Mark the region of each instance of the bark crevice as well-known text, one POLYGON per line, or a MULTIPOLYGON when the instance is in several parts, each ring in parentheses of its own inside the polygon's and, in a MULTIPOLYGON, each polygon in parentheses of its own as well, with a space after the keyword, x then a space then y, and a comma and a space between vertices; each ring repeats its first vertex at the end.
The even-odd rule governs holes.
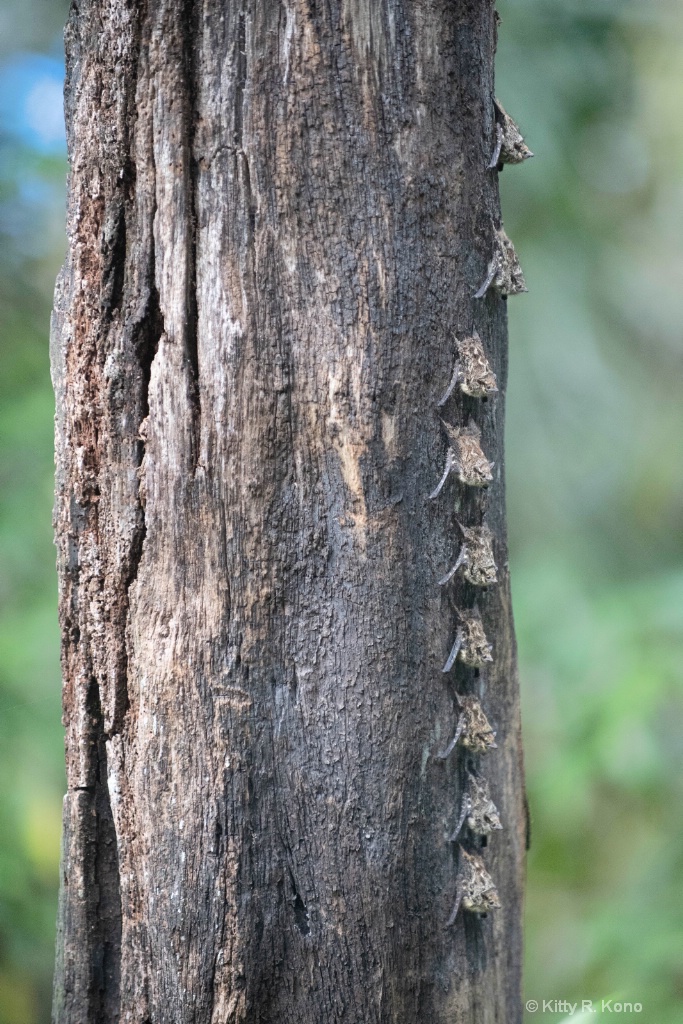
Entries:
POLYGON ((196 141, 198 77, 199 71, 198 37, 198 21, 202 8, 191 0, 186 0, 183 11, 184 65, 186 93, 187 174, 188 246, 187 252, 188 270, 187 277, 188 285, 187 298, 186 350, 190 375, 188 395, 191 409, 193 447, 191 464, 193 474, 199 464, 201 441, 201 397, 199 373, 197 274, 199 229, 198 220, 198 165, 195 151, 196 141))
POLYGON ((95 767, 95 784, 92 788, 95 825, 92 850, 90 854, 93 875, 91 893, 94 898, 92 909, 92 996, 88 1024, 118 1024, 120 1017, 120 1000, 122 913, 117 835, 113 818, 108 776, 108 762, 102 710, 97 683, 93 678, 88 695, 88 710, 92 717, 92 738, 95 767))
POLYGON ((308 910, 302 898, 297 886, 293 873, 290 868, 289 872, 292 894, 290 897, 290 903, 293 910, 295 922, 298 929, 302 936, 308 936, 311 930, 310 926, 308 910))
POLYGON ((130 705, 128 685, 130 660, 129 639, 128 635, 130 614, 131 591, 136 583, 143 556, 147 532, 145 484, 145 461, 147 437, 147 418, 149 414, 149 390, 153 363, 158 353, 160 343, 165 331, 164 319, 154 278, 154 258, 152 252, 149 288, 145 312, 135 331, 134 351, 141 380, 139 398, 140 419, 136 444, 136 462, 138 479, 137 498, 133 524, 121 584, 120 610, 121 632, 121 651, 117 687, 115 713, 111 726, 105 733, 109 739, 119 734, 130 705))

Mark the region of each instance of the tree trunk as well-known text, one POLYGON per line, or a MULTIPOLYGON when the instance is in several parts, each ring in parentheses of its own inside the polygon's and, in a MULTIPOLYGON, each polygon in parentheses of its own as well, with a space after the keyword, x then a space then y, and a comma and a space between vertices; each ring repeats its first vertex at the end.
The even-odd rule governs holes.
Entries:
POLYGON ((57 533, 68 777, 54 1011, 57 1024, 282 1022, 308 1024, 520 1021, 521 918, 525 823, 515 655, 507 567, 502 460, 506 338, 506 301, 494 291, 472 298, 485 276, 500 218, 496 172, 486 168, 495 142, 493 78, 496 20, 491 0, 155 0, 74 0, 67 30, 67 114, 70 158, 69 253, 56 292, 52 349, 57 408, 57 533), (464 855, 449 838, 465 795, 468 767, 487 779, 505 827, 487 842, 465 828, 461 845, 482 857, 500 893, 501 908, 483 916, 463 910, 447 929, 464 855), (437 499, 428 500, 447 456, 441 414, 453 425, 476 421, 495 471, 488 491, 465 486, 452 475, 437 499), (441 410, 436 405, 454 370, 455 342, 477 329, 501 389, 487 401, 457 392, 441 410), (459 574, 443 588, 437 582, 459 553, 460 528, 482 524, 484 514, 494 536, 498 584, 476 588, 459 574), (456 694, 477 695, 499 735, 491 754, 438 758, 459 718, 456 694), (459 661, 448 675, 441 672, 464 612, 477 601, 495 660, 480 671, 459 661))

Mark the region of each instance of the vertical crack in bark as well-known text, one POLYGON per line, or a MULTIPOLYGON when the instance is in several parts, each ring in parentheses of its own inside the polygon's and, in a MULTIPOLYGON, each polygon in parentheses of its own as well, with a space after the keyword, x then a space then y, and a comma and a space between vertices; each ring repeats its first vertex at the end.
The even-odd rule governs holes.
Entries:
POLYGON ((146 435, 144 423, 149 413, 149 393, 152 365, 159 349, 160 340, 165 331, 165 325, 158 291, 155 281, 155 258, 152 250, 150 276, 150 287, 145 314, 139 326, 136 341, 136 353, 142 377, 142 389, 140 401, 142 415, 140 429, 138 461, 140 480, 138 504, 138 523, 133 535, 130 548, 129 569, 125 583, 126 597, 125 617, 127 626, 129 607, 129 592, 137 578, 147 531, 144 492, 144 460, 146 449, 146 435))
POLYGON ((88 1024, 116 1024, 120 1016, 121 949, 122 915, 117 837, 113 817, 108 782, 106 745, 98 683, 93 679, 90 685, 87 704, 92 723, 93 755, 95 762, 95 789, 93 799, 95 822, 92 857, 93 883, 91 966, 91 984, 92 988, 88 1024))
POLYGON ((160 305, 159 294, 155 283, 154 262, 154 251, 151 253, 150 288, 144 316, 139 324, 134 344, 142 379, 140 399, 141 418, 137 460, 139 480, 136 522, 131 538, 125 576, 123 581, 122 634, 123 649, 120 670, 118 711, 111 736, 120 731, 123 719, 129 707, 128 683, 130 654, 128 640, 128 627, 130 611, 130 592, 137 579, 147 533, 144 490, 144 461, 146 449, 146 435, 144 423, 149 413, 149 392, 152 364, 158 352, 161 337, 165 332, 164 320, 160 305))
POLYGON ((147 533, 145 506, 144 463, 146 448, 146 434, 145 421, 149 413, 149 392, 152 364, 158 352, 161 337, 166 331, 158 290, 155 281, 155 262, 153 247, 150 260, 149 287, 146 307, 142 318, 135 327, 133 338, 134 355, 139 367, 141 382, 137 400, 140 422, 136 459, 139 482, 135 516, 135 525, 130 538, 128 556, 124 564, 121 586, 121 645, 115 718, 108 738, 120 732, 125 715, 129 707, 128 670, 130 656, 127 636, 130 610, 130 591, 137 579, 147 533))
POLYGON ((102 280, 102 303, 105 322, 109 322, 115 310, 120 309, 124 293, 126 254, 127 231, 125 205, 128 197, 124 194, 110 204, 105 222, 103 242, 104 252, 104 264, 102 280))
MULTIPOLYGON (((125 97, 126 115, 122 123, 119 156, 123 167, 113 183, 114 192, 106 212, 102 242, 104 259, 101 285, 103 323, 111 327, 117 346, 123 340, 125 363, 139 384, 130 391, 127 412, 132 413, 133 422, 147 416, 150 366, 158 345, 159 302, 154 283, 154 259, 151 253, 151 289, 142 318, 129 327, 132 276, 128 264, 128 234, 134 247, 138 226, 135 214, 135 192, 137 180, 135 141, 139 113, 136 100, 138 83, 140 79, 144 20, 147 15, 146 8, 134 19, 131 31, 129 56, 131 75, 125 97), (135 362, 139 365, 140 377, 136 372, 135 362)), ((108 738, 119 733, 129 706, 127 629, 129 616, 129 590, 137 575, 146 532, 144 505, 139 496, 134 512, 134 524, 116 586, 116 618, 120 627, 114 652, 116 678, 113 717, 106 731, 108 738)), ((138 469, 144 456, 144 443, 140 437, 134 456, 138 469)), ((126 414, 120 420, 118 444, 124 442, 126 414)))
MULTIPOLYGON (((158 352, 161 337, 165 332, 165 324, 158 291, 155 281, 154 266, 154 255, 152 251, 150 278, 150 289, 144 317, 140 324, 136 342, 136 353, 142 375, 142 394, 141 398, 142 414, 142 420, 146 418, 149 412, 149 392, 152 364, 158 352)), ((145 446, 144 439, 141 439, 141 451, 140 462, 144 454, 145 446)))
POLYGON ((256 210, 252 191, 251 174, 248 154, 244 147, 244 118, 248 63, 247 58, 246 22, 244 7, 240 7, 238 16, 235 61, 235 77, 234 124, 233 140, 235 147, 235 155, 236 171, 244 192, 244 204, 247 215, 245 223, 246 235, 246 249, 251 277, 251 283, 256 301, 254 306, 258 306, 258 288, 259 284, 256 271, 256 256, 254 240, 256 221, 256 210))
POLYGON ((188 263, 186 307, 187 311, 186 348, 188 363, 191 373, 189 388, 189 397, 192 413, 192 433, 193 441, 192 464, 195 470, 199 461, 201 433, 201 404, 199 378, 197 278, 198 238, 199 227, 197 217, 198 168, 195 153, 195 140, 197 119, 198 41, 199 36, 197 20, 200 12, 195 13, 195 0, 186 0, 182 13, 184 24, 184 57, 187 100, 186 121, 188 166, 187 171, 188 263))
POLYGON ((295 921, 297 927, 303 936, 310 934, 310 927, 308 911, 306 906, 299 892, 291 869, 289 869, 290 880, 292 889, 292 896, 289 898, 293 908, 295 921))
POLYGON ((240 8, 238 19, 238 25, 235 60, 236 77, 234 123, 234 143, 237 151, 241 153, 243 144, 243 114, 244 94, 246 82, 246 30, 244 9, 240 8))

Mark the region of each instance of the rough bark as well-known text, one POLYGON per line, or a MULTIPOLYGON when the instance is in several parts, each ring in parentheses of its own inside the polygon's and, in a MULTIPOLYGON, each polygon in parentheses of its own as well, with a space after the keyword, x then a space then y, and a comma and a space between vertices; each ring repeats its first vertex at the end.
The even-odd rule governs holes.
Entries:
POLYGON ((68 779, 54 1012, 56 1024, 279 1022, 314 1024, 519 1021, 522 887, 525 827, 515 655, 507 571, 502 450, 506 351, 505 300, 471 298, 486 271, 500 214, 496 173, 486 169, 494 141, 493 71, 496 17, 490 0, 74 0, 67 30, 67 114, 70 158, 69 251, 56 293, 52 353, 57 406, 57 533, 68 779), (482 918, 465 914, 444 929, 455 895, 458 849, 446 838, 459 812, 467 757, 435 758, 455 729, 457 692, 478 694, 498 733, 498 747, 481 762, 505 825, 481 852, 499 888, 503 909, 482 918), (452 477, 437 501, 426 498, 441 474, 447 444, 435 405, 454 368, 453 332, 468 333, 474 325, 484 341, 502 392, 486 402, 456 394, 445 411, 453 424, 476 419, 496 477, 487 492, 464 488, 452 477), (494 533, 500 583, 480 593, 463 581, 436 586, 460 547, 457 523, 480 523, 484 512, 494 533), (481 675, 459 662, 448 677, 440 672, 458 628, 456 608, 471 608, 476 596, 495 660, 481 675))

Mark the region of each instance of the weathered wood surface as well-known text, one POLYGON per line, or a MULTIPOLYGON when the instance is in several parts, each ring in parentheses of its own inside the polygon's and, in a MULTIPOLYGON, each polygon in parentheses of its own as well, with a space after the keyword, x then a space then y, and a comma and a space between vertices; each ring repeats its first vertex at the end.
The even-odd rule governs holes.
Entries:
POLYGON ((499 212, 496 173, 486 169, 494 141, 493 73, 495 17, 491 0, 154 0, 74 0, 67 31, 67 112, 70 156, 69 253, 56 293, 52 349, 57 408, 57 528, 68 780, 54 1016, 56 1024, 278 1022, 316 1024, 520 1021, 521 906, 525 832, 516 668, 507 569, 502 464, 506 334, 505 300, 471 298, 485 274, 499 212), (504 906, 487 918, 463 917, 445 931, 455 891, 457 852, 446 838, 459 813, 465 758, 436 759, 456 726, 455 691, 479 694, 499 737, 483 765, 505 825, 482 852, 504 906), (496 476, 489 492, 467 491, 452 477, 436 501, 426 499, 440 476, 447 444, 435 406, 453 371, 453 334, 475 327, 485 342, 502 394, 486 402, 456 394, 443 413, 454 424, 475 417, 496 476), (500 585, 480 593, 460 579, 442 590, 435 583, 458 554, 457 525, 481 522, 484 507, 496 540, 500 585), (457 631, 456 606, 470 607, 476 595, 496 661, 479 677, 459 662, 448 678, 440 672, 457 631))

